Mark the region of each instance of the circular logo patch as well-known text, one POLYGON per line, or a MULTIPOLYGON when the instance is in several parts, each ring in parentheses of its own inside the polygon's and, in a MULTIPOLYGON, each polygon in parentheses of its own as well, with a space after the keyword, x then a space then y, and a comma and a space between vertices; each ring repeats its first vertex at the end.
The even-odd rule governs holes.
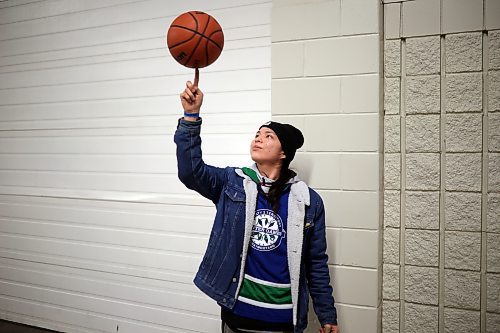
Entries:
POLYGON ((286 233, 283 228, 283 224, 281 218, 271 210, 265 209, 259 209, 256 213, 252 233, 252 240, 251 245, 253 249, 261 251, 269 251, 273 250, 279 246, 286 233))

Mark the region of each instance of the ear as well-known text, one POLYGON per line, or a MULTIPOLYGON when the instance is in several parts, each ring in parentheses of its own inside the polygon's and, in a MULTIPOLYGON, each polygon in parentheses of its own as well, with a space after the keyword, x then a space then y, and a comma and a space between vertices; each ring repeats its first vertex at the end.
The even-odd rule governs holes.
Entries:
POLYGON ((283 150, 282 152, 281 150, 280 155, 280 159, 286 159, 286 156, 283 150))

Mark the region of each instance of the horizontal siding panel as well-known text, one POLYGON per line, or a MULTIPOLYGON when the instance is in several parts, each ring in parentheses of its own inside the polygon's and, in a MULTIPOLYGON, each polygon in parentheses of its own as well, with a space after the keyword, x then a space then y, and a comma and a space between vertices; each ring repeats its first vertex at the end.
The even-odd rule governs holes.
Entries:
MULTIPOLYGON (((191 80, 194 74, 171 77, 161 77, 134 79, 119 81, 110 81, 51 86, 47 86, 0 90, 0 105, 76 101, 100 99, 112 99, 121 98, 163 96, 167 94, 179 95, 179 90, 187 80, 191 80)), ((209 88, 203 90, 206 93, 229 91, 270 89, 270 76, 269 69, 248 69, 250 70, 210 73, 205 73, 201 78, 204 85, 209 88), (238 85, 233 84, 238 81, 238 85)))
MULTIPOLYGON (((228 2, 224 0, 214 0, 209 2, 209 8, 204 0, 192 0, 188 3, 178 2, 167 2, 163 0, 152 0, 147 6, 141 0, 122 4, 118 7, 107 3, 98 10, 75 11, 62 15, 41 17, 35 20, 30 20, 11 23, 4 26, 0 33, 0 41, 33 36, 33 32, 39 35, 53 34, 72 30, 98 29, 104 26, 117 25, 138 25, 142 28, 147 27, 147 23, 163 24, 163 28, 150 31, 154 32, 165 30, 179 13, 198 8, 205 7, 208 12, 215 17, 221 17, 220 22, 223 27, 229 27, 244 23, 254 23, 258 12, 268 8, 269 4, 259 4, 259 0, 239 2, 237 7, 228 7, 228 2), (228 12, 240 18, 240 21, 226 14, 228 12), (245 13, 254 15, 244 18, 245 13)), ((268 20, 264 23, 269 23, 269 18, 262 15, 261 20, 268 20)))
POLYGON ((132 247, 144 249, 153 249, 163 251, 167 251, 180 252, 190 254, 203 254, 207 244, 207 236, 179 234, 179 233, 172 234, 156 232, 121 230, 111 228, 67 225, 54 223, 26 221, 2 218, 0 221, 0 233, 18 235, 59 239, 105 245, 125 247, 132 247))
MULTIPOLYGON (((138 59, 125 60, 115 59, 100 63, 68 66, 59 66, 47 69, 9 72, 0 73, 0 90, 17 88, 61 85, 103 81, 114 81, 148 77, 148 78, 161 77, 167 75, 180 75, 185 74, 186 70, 173 60, 165 47, 160 50, 152 51, 138 59)), ((270 49, 265 47, 225 50, 217 64, 206 69, 202 69, 203 79, 208 75, 215 76, 222 71, 258 69, 270 67, 270 49), (242 57, 249 57, 245 64, 241 62, 242 57)), ((175 94, 180 84, 175 85, 168 80, 164 89, 169 93, 168 87, 176 87, 175 94)), ((174 76, 171 80, 178 80, 174 76)))
MULTIPOLYGON (((179 94, 174 95, 152 97, 146 98, 128 98, 109 100, 70 102, 58 102, 42 104, 32 104, 0 106, 0 124, 10 121, 42 120, 46 119, 50 120, 79 119, 100 118, 141 117, 170 115, 179 118, 182 112, 179 104, 179 94)), ((233 121, 237 118, 244 117, 244 112, 260 112, 265 111, 270 119, 270 91, 263 89, 244 91, 216 92, 211 94, 205 98, 202 114, 205 124, 210 121, 217 125, 219 118, 207 119, 205 115, 212 117, 218 114, 223 117, 227 117, 228 121, 233 121), (245 103, 241 103, 241 99, 245 99, 245 103)), ((203 132, 210 131, 210 127, 204 127, 203 132)), ((172 126, 176 125, 176 120, 172 126)))
POLYGON ((164 269, 172 272, 189 273, 193 273, 197 270, 200 260, 200 256, 191 254, 171 253, 157 250, 137 249, 127 247, 93 244, 85 242, 56 240, 37 237, 23 236, 0 234, 0 241, 3 249, 14 251, 24 251, 70 258, 78 258, 100 262, 106 264, 116 264, 133 266, 144 269, 164 269))
POLYGON ((184 313, 178 310, 174 311, 159 307, 142 305, 120 301, 115 301, 95 296, 66 292, 38 287, 0 281, 0 289, 2 289, 5 296, 15 297, 52 304, 58 304, 67 308, 93 312, 97 312, 104 315, 128 318, 133 318, 139 321, 179 328, 188 327, 204 333, 207 328, 207 324, 213 328, 220 325, 219 318, 206 317, 201 320, 201 314, 194 314, 184 313))
MULTIPOLYGON (((15 56, 5 56, 0 58, 0 73, 7 73, 28 71, 45 70, 53 68, 65 68, 73 66, 82 66, 103 63, 111 63, 115 61, 128 61, 159 58, 163 59, 162 70, 174 73, 185 71, 171 60, 165 44, 165 37, 159 37, 150 39, 106 45, 91 46, 68 50, 59 50, 36 53, 31 53, 15 56)), ((217 63, 203 71, 215 71, 224 68, 224 63, 229 65, 237 52, 243 49, 250 51, 255 48, 269 47, 270 37, 261 37, 262 32, 269 34, 269 25, 264 25, 238 28, 229 35, 235 40, 229 40, 225 34, 224 56, 218 59, 217 63), (254 37, 251 35, 259 35, 254 37)))
MULTIPOLYGON (((47 31, 43 34, 38 33, 30 38, 26 33, 21 39, 4 39, 0 41, 0 56, 5 56, 28 53, 47 51, 57 49, 65 49, 100 44, 104 41, 108 43, 114 43, 164 36, 173 19, 184 11, 177 11, 175 15, 159 17, 156 13, 154 18, 148 18, 130 17, 130 13, 125 13, 125 20, 128 16, 128 21, 115 22, 113 25, 109 23, 119 10, 100 18, 100 24, 94 27, 90 26, 83 29, 76 26, 68 27, 68 31, 59 31, 62 27, 66 28, 59 19, 53 23, 52 34, 47 31)), ((215 16, 225 31, 235 28, 255 25, 270 24, 270 14, 264 16, 263 13, 270 13, 271 2, 249 6, 238 7, 236 3, 234 7, 218 10, 210 10, 210 14, 215 16)), ((160 0, 159 2, 168 6, 173 5, 178 2, 167 2, 160 0)), ((82 14, 81 22, 87 22, 90 18, 82 14)), ((189 2, 190 10, 194 8, 189 2)), ((153 5, 145 7, 155 8, 153 5)), ((199 6, 200 9, 207 6, 199 6)), ((73 18, 72 22, 77 18, 73 18)))
POLYGON ((208 297, 174 291, 159 287, 155 288, 128 284, 116 281, 109 281, 102 279, 95 279, 85 278, 81 276, 47 272, 30 269, 24 269, 13 266, 0 265, 0 269, 2 269, 2 278, 0 281, 7 282, 15 281, 16 283, 55 290, 62 292, 66 292, 90 295, 98 295, 103 298, 111 301, 120 302, 126 302, 167 308, 171 310, 179 310, 187 312, 197 312, 216 316, 220 311, 208 297))

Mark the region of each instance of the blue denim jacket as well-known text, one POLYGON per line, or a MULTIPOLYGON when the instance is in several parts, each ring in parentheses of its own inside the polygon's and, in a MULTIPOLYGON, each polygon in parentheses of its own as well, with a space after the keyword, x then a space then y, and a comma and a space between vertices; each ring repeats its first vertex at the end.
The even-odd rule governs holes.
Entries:
MULTIPOLYGON (((220 305, 230 309, 234 307, 241 278, 243 257, 246 252, 243 244, 248 241, 245 235, 245 222, 247 201, 243 178, 234 167, 220 168, 208 165, 203 162, 202 156, 200 130, 202 121, 190 122, 180 119, 174 138, 177 148, 178 173, 179 178, 188 188, 196 191, 216 204, 216 213, 206 252, 194 280, 196 286, 220 305)), ((302 248, 299 267, 293 267, 289 269, 299 271, 298 296, 294 302, 296 307, 295 332, 300 333, 307 327, 309 293, 313 301, 314 309, 321 324, 337 324, 337 318, 327 262, 324 207, 320 196, 313 190, 309 188, 309 205, 305 207, 304 217, 302 221, 303 235, 302 248)))

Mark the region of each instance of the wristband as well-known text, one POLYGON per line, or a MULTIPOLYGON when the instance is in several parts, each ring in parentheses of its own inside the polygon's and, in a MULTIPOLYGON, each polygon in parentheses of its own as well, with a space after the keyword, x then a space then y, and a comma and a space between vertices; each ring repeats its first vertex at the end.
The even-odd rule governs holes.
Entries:
POLYGON ((184 112, 184 117, 194 117, 198 118, 199 116, 199 112, 197 113, 190 113, 184 112))

